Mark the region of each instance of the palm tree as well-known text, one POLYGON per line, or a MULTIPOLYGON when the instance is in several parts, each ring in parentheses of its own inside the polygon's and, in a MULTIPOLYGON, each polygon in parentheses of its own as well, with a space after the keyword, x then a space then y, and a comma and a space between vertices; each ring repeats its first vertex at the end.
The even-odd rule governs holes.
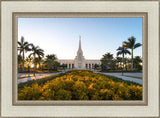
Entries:
POLYGON ((44 61, 42 57, 39 57, 38 61, 39 69, 43 70, 43 65, 44 61))
POLYGON ((143 44, 137 43, 136 42, 136 38, 132 36, 133 37, 128 38, 128 42, 126 41, 124 41, 124 47, 126 48, 130 48, 131 50, 131 55, 132 63, 131 68, 133 71, 133 50, 141 46, 143 44))
POLYGON ((123 68, 122 69, 122 74, 123 76, 124 66, 124 55, 129 54, 131 54, 129 50, 127 50, 127 47, 126 49, 123 45, 122 47, 120 47, 117 49, 118 53, 117 51, 117 56, 122 55, 123 68))
POLYGON ((43 63, 42 57, 40 56, 36 58, 35 57, 35 61, 34 59, 36 66, 36 68, 38 64, 38 68, 41 68, 41 64, 43 63))
POLYGON ((21 70, 21 65, 23 62, 22 56, 20 55, 18 55, 18 72, 22 71, 21 70))
POLYGON ((116 57, 116 61, 118 62, 117 70, 118 69, 120 65, 120 69, 121 67, 122 58, 120 57, 116 57))
MULTIPOLYGON (((34 46, 32 43, 32 50, 31 48, 32 52, 29 56, 30 58, 32 55, 34 60, 35 60, 36 56, 37 57, 39 58, 44 56, 44 50, 39 47, 40 46, 34 46)), ((34 77, 35 75, 36 67, 36 63, 34 63, 34 77)), ((35 62, 36 61, 34 61, 34 62, 35 62)))
POLYGON ((67 64, 64 64, 60 65, 63 69, 64 70, 67 68, 67 64))
POLYGON ((30 72, 30 65, 33 59, 34 58, 28 57, 25 59, 25 61, 28 66, 28 72, 30 72))
POLYGON ((41 61, 41 57, 38 57, 34 58, 33 62, 35 66, 36 69, 37 67, 37 66, 40 62, 41 61))
POLYGON ((113 54, 109 53, 105 53, 107 54, 104 54, 100 61, 101 61, 101 64, 102 70, 106 70, 111 69, 111 64, 113 60, 113 54))
POLYGON ((52 66, 54 62, 57 58, 55 54, 50 54, 52 55, 47 55, 45 60, 44 63, 45 65, 46 63, 48 67, 48 71, 50 71, 51 67, 52 66))
POLYGON ((128 58, 124 58, 124 63, 126 72, 128 70, 127 65, 128 67, 128 62, 129 62, 128 58))
POLYGON ((142 63, 142 60, 140 56, 135 56, 137 57, 134 57, 133 61, 134 65, 133 63, 135 69, 140 70, 142 69, 142 65, 139 64, 142 63))
POLYGON ((60 63, 58 61, 54 61, 52 65, 53 65, 54 70, 57 71, 58 69, 59 66, 60 68, 60 63))
POLYGON ((18 49, 21 56, 21 52, 22 54, 23 63, 22 72, 24 71, 24 64, 25 54, 26 52, 32 50, 28 47, 32 45, 30 44, 26 41, 24 41, 24 37, 22 35, 21 40, 22 41, 18 41, 18 49))
POLYGON ((46 64, 48 68, 48 73, 50 70, 50 68, 51 64, 50 66, 51 62, 49 59, 45 59, 44 63, 42 64, 46 64))

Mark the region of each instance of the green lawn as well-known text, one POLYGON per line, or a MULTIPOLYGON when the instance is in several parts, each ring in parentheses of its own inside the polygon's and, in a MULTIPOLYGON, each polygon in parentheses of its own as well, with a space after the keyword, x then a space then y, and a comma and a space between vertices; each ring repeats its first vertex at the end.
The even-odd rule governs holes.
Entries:
POLYGON ((134 76, 125 75, 123 76, 134 78, 138 79, 142 79, 142 77, 138 77, 134 76))

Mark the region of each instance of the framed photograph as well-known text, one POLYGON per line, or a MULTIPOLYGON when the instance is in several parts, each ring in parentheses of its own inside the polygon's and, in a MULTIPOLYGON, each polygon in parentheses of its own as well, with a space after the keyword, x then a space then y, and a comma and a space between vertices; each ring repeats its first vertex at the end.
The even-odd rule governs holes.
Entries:
POLYGON ((126 118, 140 117, 159 118, 159 67, 159 5, 159 1, 79 1, 47 1, 43 0, 17 1, 2 0, 1 3, 1 98, 1 117, 78 117, 96 117, 117 118, 128 117, 126 118))

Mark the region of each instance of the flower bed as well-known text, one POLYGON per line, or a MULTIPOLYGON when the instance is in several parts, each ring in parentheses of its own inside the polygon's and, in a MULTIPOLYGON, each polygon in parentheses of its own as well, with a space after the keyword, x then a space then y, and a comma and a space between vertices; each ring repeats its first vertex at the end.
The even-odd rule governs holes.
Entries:
POLYGON ((126 81, 123 80, 115 77, 102 75, 101 74, 97 74, 93 72, 85 70, 74 70, 61 76, 56 78, 49 81, 43 82, 43 84, 39 84, 36 82, 33 83, 28 86, 26 85, 20 88, 19 87, 18 99, 21 100, 142 100, 142 86, 132 82, 126 81))

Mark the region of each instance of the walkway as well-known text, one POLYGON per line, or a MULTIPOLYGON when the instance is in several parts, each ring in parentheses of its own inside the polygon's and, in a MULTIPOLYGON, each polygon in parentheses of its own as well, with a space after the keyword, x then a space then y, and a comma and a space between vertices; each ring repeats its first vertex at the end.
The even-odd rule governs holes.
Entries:
POLYGON ((54 75, 62 73, 67 73, 65 72, 71 71, 69 69, 61 72, 53 73, 36 73, 36 75, 35 77, 33 73, 18 73, 18 78, 22 77, 22 79, 18 79, 18 84, 21 83, 23 83, 29 81, 40 79, 54 75))
MULTIPOLYGON (((64 73, 70 70, 64 70, 66 71, 55 73, 37 73, 36 76, 33 76, 33 73, 20 73, 19 72, 18 77, 25 77, 21 79, 18 79, 18 84, 21 83, 23 83, 28 81, 37 80, 35 79, 40 79, 51 76, 52 75, 63 73, 64 73)), ((123 77, 122 74, 123 73, 109 73, 95 72, 95 71, 93 72, 98 73, 108 75, 114 76, 120 78, 124 80, 131 81, 138 83, 142 85, 142 79, 139 79, 131 77, 125 77, 127 76, 142 77, 142 73, 124 73, 123 77)))
POLYGON ((24 83, 25 82, 34 80, 39 79, 40 79, 51 76, 56 74, 60 74, 60 72, 56 73, 37 73, 35 77, 33 74, 34 73, 20 73, 19 72, 18 77, 25 77, 21 79, 18 79, 18 85, 20 83, 24 83))
POLYGON ((131 77, 125 77, 128 76, 141 77, 142 77, 142 73, 124 73, 122 77, 122 73, 104 73, 98 72, 96 73, 101 73, 102 74, 114 76, 120 78, 124 80, 131 81, 138 83, 142 85, 142 79, 139 79, 131 77))

